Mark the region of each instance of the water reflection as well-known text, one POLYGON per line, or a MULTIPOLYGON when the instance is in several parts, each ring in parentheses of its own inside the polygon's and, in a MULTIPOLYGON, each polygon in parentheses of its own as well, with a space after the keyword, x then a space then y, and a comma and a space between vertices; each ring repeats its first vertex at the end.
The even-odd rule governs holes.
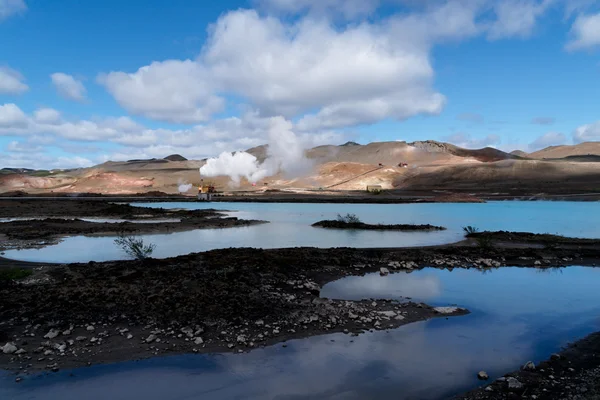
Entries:
POLYGON ((448 319, 442 318, 408 325, 397 330, 368 333, 357 337, 341 334, 327 335, 289 342, 287 348, 276 346, 243 354, 179 356, 73 370, 75 377, 69 377, 68 372, 29 379, 16 385, 10 377, 0 378, 0 399, 147 399, 365 399, 436 399, 462 391, 478 384, 475 374, 484 369, 494 378, 530 360, 539 361, 569 341, 599 329, 600 295, 596 290, 599 270, 573 267, 556 272, 541 274, 531 269, 509 268, 496 270, 484 275, 476 270, 426 270, 383 277, 372 275, 361 278, 347 278, 324 286, 323 295, 352 299, 356 298, 412 295, 435 305, 459 304, 472 310, 471 315, 448 319))
MULTIPOLYGON (((600 202, 581 203, 571 202, 494 202, 485 204, 273 204, 249 203, 139 203, 140 207, 155 207, 198 209, 213 208, 238 211, 229 214, 240 218, 268 220, 269 224, 240 228, 200 230, 158 235, 146 235, 148 240, 158 244, 153 256, 162 258, 219 248, 238 247, 277 248, 306 246, 327 248, 332 247, 404 247, 434 245, 459 241, 463 238, 462 225, 474 225, 483 230, 500 230, 523 231, 538 233, 555 233, 577 237, 598 237, 599 233, 596 227, 600 224, 600 202), (367 223, 386 223, 433 224, 447 227, 448 231, 432 232, 403 232, 349 231, 314 228, 310 224, 323 219, 333 219, 339 214, 354 213, 367 223)), ((73 237, 66 239, 57 245, 39 249, 6 252, 6 257, 27 261, 72 262, 102 261, 120 259, 123 255, 111 237, 73 237)))

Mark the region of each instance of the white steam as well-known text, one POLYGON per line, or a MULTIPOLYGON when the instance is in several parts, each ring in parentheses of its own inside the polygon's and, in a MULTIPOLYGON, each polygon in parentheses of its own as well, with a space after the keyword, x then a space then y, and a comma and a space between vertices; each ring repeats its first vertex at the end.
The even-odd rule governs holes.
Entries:
POLYGON ((309 170, 312 165, 304 155, 305 147, 302 142, 292 131, 292 123, 281 117, 273 117, 270 121, 268 136, 268 144, 267 157, 263 163, 259 163, 256 157, 246 152, 237 152, 233 154, 228 152, 223 152, 216 158, 211 158, 200 169, 201 176, 209 177, 222 176, 229 176, 235 186, 240 184, 241 178, 245 178, 250 182, 254 183, 268 176, 272 176, 280 172, 288 176, 297 176, 309 170))
POLYGON ((185 193, 189 191, 192 187, 193 186, 192 184, 188 184, 182 183, 183 184, 179 184, 178 189, 179 193, 185 193))

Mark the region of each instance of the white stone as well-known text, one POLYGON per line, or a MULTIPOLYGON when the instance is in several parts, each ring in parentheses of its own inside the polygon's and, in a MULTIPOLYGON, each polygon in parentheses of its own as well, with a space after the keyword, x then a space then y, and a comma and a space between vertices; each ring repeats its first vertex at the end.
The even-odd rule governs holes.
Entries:
POLYGON ((389 269, 385 268, 386 267, 381 267, 380 270, 380 274, 381 276, 385 276, 389 274, 389 269))
POLYGON ((158 337, 154 334, 149 335, 145 340, 148 343, 154 342, 157 338, 158 337))
POLYGON ((12 354, 16 352, 17 351, 17 347, 12 343, 6 343, 2 348, 3 353, 6 354, 12 354))
POLYGON ((478 379, 483 380, 488 380, 489 378, 488 374, 484 371, 479 371, 477 375, 478 379))
POLYGON ((524 370, 530 371, 534 371, 536 369, 535 364, 531 361, 527 362, 522 368, 524 370))
POLYGON ((435 307, 434 310, 439 313, 442 314, 451 314, 457 312, 461 308, 448 306, 449 307, 435 307))
POLYGON ((53 339, 57 337, 59 335, 59 331, 57 330, 52 329, 43 337, 49 339, 53 339))
POLYGON ((133 338, 133 336, 130 332, 127 336, 128 341, 129 340, 133 338))
POLYGON ((507 377, 508 387, 510 389, 521 389, 523 386, 523 384, 513 377, 509 377, 508 379, 507 377))
POLYGON ((195 337, 194 343, 197 345, 199 345, 204 343, 202 338, 201 337, 197 337, 196 339, 195 337))
POLYGON ((379 311, 378 313, 384 316, 389 317, 395 317, 397 315, 396 312, 392 311, 379 311))
POLYGON ((94 331, 95 329, 95 327, 91 325, 88 325, 86 328, 87 331, 90 332, 94 331))

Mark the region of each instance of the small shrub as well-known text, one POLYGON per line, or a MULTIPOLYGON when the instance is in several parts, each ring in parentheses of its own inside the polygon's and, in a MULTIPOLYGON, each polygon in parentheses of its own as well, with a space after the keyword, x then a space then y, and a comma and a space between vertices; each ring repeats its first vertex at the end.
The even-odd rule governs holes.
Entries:
POLYGON ((337 220, 340 222, 351 224, 355 224, 360 223, 362 222, 358 216, 355 214, 351 214, 349 213, 344 216, 340 214, 337 215, 337 220))
POLYGON ((469 226, 471 225, 463 227, 463 231, 465 232, 467 236, 470 235, 474 234, 479 232, 479 229, 473 226, 469 226))
POLYGON ((137 238, 133 236, 128 236, 123 234, 114 240, 115 244, 121 248, 129 257, 142 261, 150 257, 155 249, 155 244, 150 244, 146 245, 142 238, 137 238))

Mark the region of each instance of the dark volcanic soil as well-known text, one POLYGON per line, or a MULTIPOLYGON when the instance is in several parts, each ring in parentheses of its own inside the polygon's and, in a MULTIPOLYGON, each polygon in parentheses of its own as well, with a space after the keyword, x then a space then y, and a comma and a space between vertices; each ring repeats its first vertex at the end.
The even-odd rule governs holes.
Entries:
POLYGON ((39 245, 39 239, 54 240, 65 235, 122 234, 138 234, 167 233, 188 230, 208 228, 221 228, 254 225, 265 221, 241 220, 235 217, 225 217, 215 210, 172 210, 136 207, 125 204, 112 204, 100 201, 70 200, 39 200, 0 200, 0 218, 13 218, 17 217, 42 219, 14 221, 0 223, 0 238, 4 237, 9 240, 0 245, 0 249, 7 248, 34 246, 39 245), (124 219, 132 221, 144 221, 144 223, 128 222, 115 223, 105 222, 91 222, 78 219, 84 217, 93 218, 124 219), (160 222, 160 219, 180 220, 180 222, 160 222))
MULTIPOLYGON (((596 265, 599 254, 597 243, 593 246, 579 246, 572 248, 512 248, 484 249, 465 245, 411 249, 324 249, 304 248, 271 250, 241 249, 218 250, 162 260, 131 261, 45 266, 37 268, 32 276, 22 281, 5 281, 0 283, 0 334, 10 340, 9 354, 0 354, 0 367, 28 371, 80 366, 92 363, 125 360, 175 352, 242 351, 295 338, 330 332, 358 333, 365 330, 393 328, 406 323, 444 315, 425 305, 382 300, 356 302, 319 299, 319 290, 324 283, 346 276, 378 271, 383 275, 395 270, 411 270, 431 266, 441 268, 498 268, 505 265, 542 268, 569 265, 596 265)), ((10 260, 5 260, 1 265, 10 266, 10 260)))
POLYGON ((427 224, 422 225, 402 224, 392 224, 388 225, 384 224, 369 224, 361 222, 347 222, 336 220, 322 220, 311 225, 314 227, 319 227, 335 229, 345 229, 368 230, 383 230, 406 231, 422 231, 443 230, 447 229, 444 227, 427 224))

